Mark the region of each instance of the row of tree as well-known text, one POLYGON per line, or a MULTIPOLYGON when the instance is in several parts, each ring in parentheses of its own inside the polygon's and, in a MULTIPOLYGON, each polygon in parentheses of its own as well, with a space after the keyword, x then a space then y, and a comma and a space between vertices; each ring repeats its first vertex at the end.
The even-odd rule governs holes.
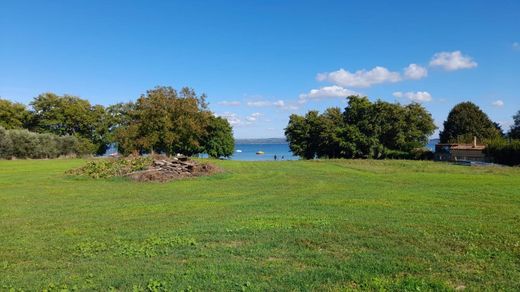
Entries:
MULTIPOLYGON (((285 132, 290 148, 295 154, 307 159, 318 157, 331 158, 424 158, 422 149, 428 142, 436 127, 430 113, 422 106, 416 103, 405 105, 380 101, 372 102, 366 97, 348 96, 348 105, 343 112, 338 108, 330 108, 321 114, 316 111, 309 111, 305 116, 291 115, 285 132)), ((457 105, 451 110, 440 134, 441 143, 470 143, 475 136, 481 141, 503 145, 506 138, 513 139, 520 139, 520 112, 514 116, 514 124, 508 134, 504 134, 499 124, 495 123, 476 105, 470 102, 464 102, 457 105)))
POLYGON ((297 155, 307 159, 318 157, 335 158, 376 158, 395 157, 396 155, 409 153, 416 149, 424 146, 436 128, 431 115, 425 108, 418 104, 414 103, 407 105, 394 104, 382 101, 371 102, 367 97, 348 96, 348 105, 343 112, 338 108, 329 108, 322 115, 315 111, 309 111, 305 116, 291 115, 285 132, 291 151, 297 155))
POLYGON ((197 95, 193 89, 183 88, 179 91, 169 87, 156 87, 139 97, 136 102, 121 103, 105 107, 98 105, 91 105, 89 101, 78 97, 67 95, 60 96, 52 93, 45 93, 35 97, 28 107, 22 104, 0 99, 0 126, 6 129, 26 129, 33 132, 75 137, 89 153, 103 154, 111 143, 115 143, 121 153, 128 154, 134 152, 140 153, 191 154, 206 153, 213 157, 229 156, 233 153, 234 143, 231 127, 226 119, 214 116, 208 109, 205 95, 197 95))

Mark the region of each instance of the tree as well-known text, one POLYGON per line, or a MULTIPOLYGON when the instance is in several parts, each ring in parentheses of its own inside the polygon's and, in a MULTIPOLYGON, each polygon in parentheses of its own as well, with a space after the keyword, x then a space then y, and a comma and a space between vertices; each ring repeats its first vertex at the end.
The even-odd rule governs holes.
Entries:
POLYGON ((26 106, 20 103, 16 103, 0 98, 0 126, 6 129, 17 129, 27 127, 31 119, 31 113, 27 110, 26 106))
POLYGON ((492 140, 500 137, 500 134, 495 125, 483 111, 476 105, 470 102, 464 102, 455 106, 450 112, 447 119, 444 123, 444 129, 440 133, 440 137, 441 143, 471 143, 474 137, 480 140, 492 140))
POLYGON ((312 159, 319 155, 321 142, 320 144, 320 117, 318 111, 310 111, 303 117, 295 115, 290 115, 289 123, 285 130, 285 134, 289 143, 289 146, 292 152, 297 155, 306 159, 312 159))
POLYGON ((203 143, 204 147, 204 152, 208 154, 211 157, 217 158, 220 157, 228 157, 232 155, 234 150, 234 140, 233 135, 232 128, 227 120, 221 117, 216 117, 211 115, 207 124, 205 138, 203 143))
POLYGON ((34 121, 33 130, 43 133, 52 133, 59 136, 68 135, 77 136, 79 140, 93 145, 85 145, 85 149, 90 149, 99 154, 104 153, 109 143, 109 135, 110 121, 103 106, 98 105, 92 106, 89 101, 75 96, 66 95, 62 96, 51 93, 44 93, 35 98, 31 103, 34 111, 34 121))
POLYGON ((120 152, 126 154, 136 151, 141 152, 156 152, 170 155, 180 153, 187 155, 191 155, 203 152, 205 148, 204 141, 207 137, 208 124, 213 121, 211 112, 207 110, 207 105, 205 101, 206 95, 197 95, 193 89, 183 87, 180 92, 170 87, 156 87, 140 97, 133 106, 128 108, 129 119, 124 119, 115 132, 116 139, 120 152))
POLYGON ((335 107, 326 109, 324 113, 319 117, 320 121, 319 132, 319 146, 317 150, 317 157, 337 158, 342 156, 341 142, 341 129, 344 123, 342 114, 340 108, 335 107))
POLYGON ((424 147, 435 128, 431 114, 421 105, 414 103, 404 106, 381 101, 372 102, 366 97, 348 96, 348 105, 343 113, 339 108, 329 108, 321 115, 315 111, 309 111, 305 116, 291 115, 285 133, 291 149, 295 154, 307 159, 318 157, 337 158, 384 158, 389 152, 398 152, 409 153, 417 148, 424 147))
POLYGON ((509 137, 513 139, 520 139, 520 111, 518 111, 513 117, 514 122, 508 134, 509 137))

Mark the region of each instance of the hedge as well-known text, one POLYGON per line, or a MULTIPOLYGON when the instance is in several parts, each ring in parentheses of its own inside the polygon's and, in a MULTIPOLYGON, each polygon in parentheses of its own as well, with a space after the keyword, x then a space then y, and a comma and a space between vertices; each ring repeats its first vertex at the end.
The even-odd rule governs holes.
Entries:
POLYGON ((512 166, 516 166, 520 165, 520 140, 514 140, 510 141, 502 140, 498 140, 489 142, 485 150, 486 154, 493 159, 494 162, 500 164, 512 166))
POLYGON ((82 155, 92 153, 92 147, 86 142, 74 136, 58 136, 53 134, 43 133, 35 133, 24 129, 6 130, 0 126, 0 159, 6 159, 17 158, 22 159, 29 158, 33 159, 54 158, 61 156, 82 155))

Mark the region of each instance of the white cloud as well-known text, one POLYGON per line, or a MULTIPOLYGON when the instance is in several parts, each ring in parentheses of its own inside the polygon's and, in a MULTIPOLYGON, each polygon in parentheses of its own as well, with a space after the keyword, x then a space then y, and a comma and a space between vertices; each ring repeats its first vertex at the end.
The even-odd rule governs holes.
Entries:
POLYGON ((432 98, 431 94, 425 91, 411 92, 398 92, 393 92, 393 96, 399 98, 406 98, 411 101, 420 103, 424 102, 428 102, 432 100, 432 98))
POLYGON ((461 51, 455 51, 451 52, 440 52, 435 54, 432 58, 430 62, 430 67, 439 67, 445 69, 443 70, 451 71, 463 69, 468 69, 476 67, 478 65, 471 57, 466 55, 462 55, 461 51))
POLYGON ((266 100, 261 100, 257 101, 253 101, 247 102, 247 105, 251 107, 269 107, 273 106, 284 110, 296 110, 300 107, 295 104, 297 103, 287 102, 283 100, 270 101, 266 100))
POLYGON ((409 66, 404 69, 404 74, 406 78, 416 80, 421 79, 427 76, 429 74, 428 73, 427 69, 419 65, 415 64, 410 64, 409 66))
POLYGON ((354 73, 341 69, 337 71, 331 72, 319 73, 316 78, 319 81, 328 81, 340 86, 357 87, 369 87, 376 84, 387 83, 392 83, 397 82, 402 80, 400 73, 389 71, 386 67, 377 66, 370 70, 359 70, 354 73))
POLYGON ((285 107, 285 102, 282 100, 278 100, 274 102, 273 105, 275 105, 277 107, 281 108, 285 107))
POLYGON ((231 126, 237 126, 241 124, 241 120, 240 119, 236 113, 229 112, 225 112, 221 114, 217 114, 217 116, 227 119, 231 126))
POLYGON ((504 106, 504 102, 501 100, 496 100, 492 102, 492 105, 496 107, 502 107, 504 106))
POLYGON ((254 113, 246 117, 246 120, 250 122, 252 122, 257 121, 262 115, 263 117, 263 114, 258 112, 257 112, 255 113, 254 113))
POLYGON ((239 106, 241 105, 240 101, 221 101, 216 103, 219 105, 226 106, 239 106))
POLYGON ((302 104, 310 100, 320 100, 328 98, 345 98, 352 95, 360 95, 356 92, 336 85, 331 85, 333 86, 328 86, 322 87, 318 89, 313 89, 308 92, 304 94, 300 94, 298 101, 298 103, 302 104))
POLYGON ((265 107, 273 105, 273 102, 265 100, 260 100, 258 101, 251 101, 247 102, 247 106, 254 107, 265 107))

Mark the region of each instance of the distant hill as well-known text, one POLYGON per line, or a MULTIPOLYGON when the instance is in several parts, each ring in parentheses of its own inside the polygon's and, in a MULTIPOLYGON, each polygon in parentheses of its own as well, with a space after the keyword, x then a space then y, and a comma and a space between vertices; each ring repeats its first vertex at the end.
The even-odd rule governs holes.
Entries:
POLYGON ((287 144, 287 142, 285 138, 261 138, 257 139, 235 139, 235 144, 287 144))

